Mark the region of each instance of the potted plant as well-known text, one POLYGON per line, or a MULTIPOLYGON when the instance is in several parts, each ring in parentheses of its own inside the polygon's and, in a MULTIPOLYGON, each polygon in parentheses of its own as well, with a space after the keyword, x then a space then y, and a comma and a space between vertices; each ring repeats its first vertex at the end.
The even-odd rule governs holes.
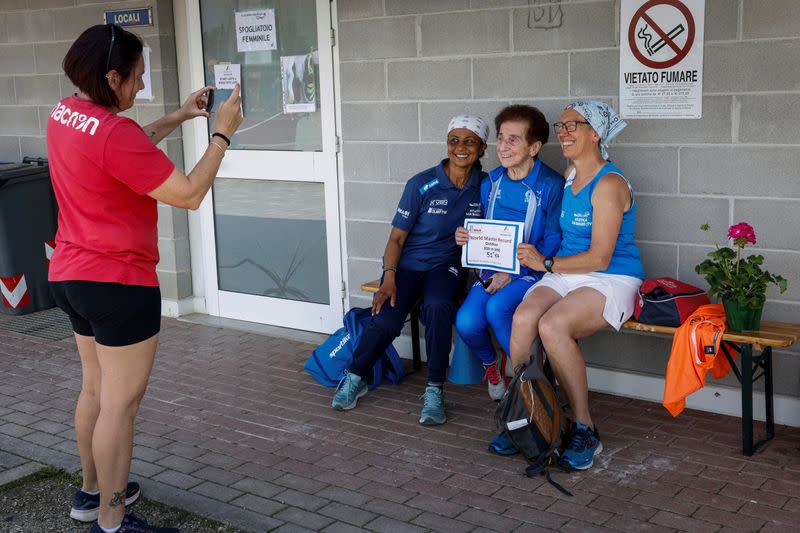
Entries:
MULTIPOLYGON (((709 258, 695 267, 695 271, 704 277, 709 285, 709 294, 718 296, 725 308, 727 324, 730 330, 739 331, 757 330, 760 325, 761 315, 766 299, 767 284, 776 284, 782 294, 787 288, 787 280, 781 276, 762 269, 764 258, 760 255, 750 255, 742 258, 742 253, 747 243, 755 245, 756 239, 754 229, 748 223, 742 222, 729 227, 728 237, 736 247, 735 251, 728 246, 720 247, 712 233, 711 239, 717 249, 708 254, 709 258)), ((710 224, 704 224, 699 227, 704 231, 710 232, 710 224)))

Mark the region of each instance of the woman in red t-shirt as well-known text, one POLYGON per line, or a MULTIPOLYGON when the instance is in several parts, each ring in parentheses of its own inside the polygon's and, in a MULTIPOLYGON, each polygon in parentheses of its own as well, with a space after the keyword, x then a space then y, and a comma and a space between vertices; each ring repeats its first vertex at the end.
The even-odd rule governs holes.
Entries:
POLYGON ((150 527, 143 519, 124 514, 126 505, 139 498, 139 484, 128 482, 133 440, 133 423, 148 382, 155 355, 161 315, 161 298, 155 269, 159 259, 157 245, 157 200, 176 207, 197 209, 212 184, 232 136, 241 123, 239 86, 218 108, 210 144, 192 171, 185 176, 156 145, 185 120, 207 116, 209 85, 191 94, 179 110, 143 127, 118 114, 132 107, 136 93, 144 87, 143 42, 135 35, 115 25, 98 25, 85 30, 68 50, 63 63, 65 73, 80 92, 59 102, 48 115, 47 140, 51 177, 59 208, 59 226, 48 275, 56 302, 68 314, 73 327, 82 366, 82 386, 75 414, 75 425, 84 483, 76 494, 70 516, 84 522, 99 520, 90 530, 97 533, 133 530, 156 533, 178 532, 175 528, 150 527))

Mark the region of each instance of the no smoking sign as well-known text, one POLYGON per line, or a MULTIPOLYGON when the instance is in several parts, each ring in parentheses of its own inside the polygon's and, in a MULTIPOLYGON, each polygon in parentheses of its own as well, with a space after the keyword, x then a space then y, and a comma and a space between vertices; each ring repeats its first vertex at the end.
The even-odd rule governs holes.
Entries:
POLYGON ((620 96, 620 112, 624 118, 701 118, 702 112, 703 47, 705 14, 705 0, 620 0, 620 26, 621 30, 619 82, 620 96))
POLYGON ((628 28, 628 44, 634 57, 645 66, 656 69, 666 69, 676 65, 687 56, 695 41, 695 20, 689 8, 679 0, 650 0, 642 5, 633 15, 628 28))

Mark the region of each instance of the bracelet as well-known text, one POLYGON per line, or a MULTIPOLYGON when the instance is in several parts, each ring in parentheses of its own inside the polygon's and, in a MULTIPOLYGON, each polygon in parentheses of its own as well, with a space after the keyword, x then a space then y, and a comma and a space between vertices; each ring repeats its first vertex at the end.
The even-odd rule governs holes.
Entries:
POLYGON ((384 267, 383 270, 384 273, 388 271, 391 271, 396 273, 397 271, 395 267, 384 267))
POLYGON ((225 149, 218 144, 218 143, 212 141, 208 143, 210 144, 208 145, 213 146, 218 150, 219 150, 223 157, 224 157, 225 153, 225 149))
POLYGON ((229 138, 223 134, 219 132, 215 132, 213 133, 212 133, 211 137, 218 137, 225 141, 228 147, 230 146, 231 142, 229 138))

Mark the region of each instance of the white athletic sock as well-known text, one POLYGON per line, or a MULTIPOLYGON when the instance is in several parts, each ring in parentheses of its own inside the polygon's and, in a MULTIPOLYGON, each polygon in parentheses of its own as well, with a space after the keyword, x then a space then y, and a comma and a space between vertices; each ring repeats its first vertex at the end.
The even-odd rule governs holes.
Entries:
POLYGON ((100 494, 100 492, 99 490, 89 491, 83 490, 84 493, 95 496, 100 494))
POLYGON ((106 533, 116 533, 121 528, 121 524, 115 527, 110 529, 106 528, 103 527, 98 525, 103 532, 106 533))

